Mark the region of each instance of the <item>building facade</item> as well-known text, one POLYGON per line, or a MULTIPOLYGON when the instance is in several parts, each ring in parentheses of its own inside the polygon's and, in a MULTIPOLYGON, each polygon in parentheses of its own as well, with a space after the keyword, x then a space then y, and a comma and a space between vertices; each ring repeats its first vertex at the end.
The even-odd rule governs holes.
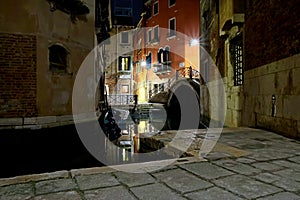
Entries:
POLYGON ((105 79, 106 91, 108 99, 108 104, 122 104, 132 100, 133 88, 133 69, 132 65, 133 57, 133 30, 136 25, 138 21, 138 18, 142 10, 143 1, 123 0, 110 0, 110 31, 109 29, 110 38, 106 42, 105 46, 106 50, 106 60, 105 79))
POLYGON ((0 109, 1 125, 25 125, 36 124, 44 122, 56 122, 59 118, 63 119, 66 114, 68 119, 72 119, 72 94, 73 86, 77 71, 85 58, 94 47, 95 20, 94 19, 94 1, 90 0, 83 2, 79 0, 71 0, 62 2, 54 0, 49 0, 37 1, 33 0, 19 1, 14 0, 7 2, 0 2, 1 15, 0 36, 1 53, 0 82, 0 100, 1 104, 0 109))
POLYGON ((296 13, 299 8, 297 1, 290 1, 286 4, 285 2, 281 1, 274 2, 270 1, 206 0, 201 2, 201 33, 207 42, 205 47, 218 68, 223 79, 226 90, 227 107, 225 125, 233 127, 238 126, 245 126, 265 128, 292 137, 299 137, 299 116, 300 112, 297 108, 299 102, 299 89, 300 85, 297 79, 299 64, 299 39, 295 36, 299 34, 299 26, 300 22, 296 13), (287 6, 282 7, 283 3, 287 6))
POLYGON ((157 92, 166 90, 176 78, 176 74, 191 66, 195 71, 199 72, 199 50, 200 28, 200 9, 194 9, 191 13, 191 7, 200 8, 200 1, 193 0, 189 1, 177 0, 170 0, 166 1, 160 0, 156 1, 150 0, 145 2, 145 9, 139 24, 136 30, 134 40, 135 48, 134 59, 135 77, 134 75, 135 87, 135 92, 139 97, 139 101, 148 101, 151 96, 157 92))

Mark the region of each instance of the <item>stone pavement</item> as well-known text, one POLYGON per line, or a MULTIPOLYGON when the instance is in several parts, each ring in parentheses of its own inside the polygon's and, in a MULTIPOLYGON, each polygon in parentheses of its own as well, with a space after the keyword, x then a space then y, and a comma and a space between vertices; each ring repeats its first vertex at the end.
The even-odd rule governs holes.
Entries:
POLYGON ((165 161, 157 161, 149 163, 120 166, 121 171, 107 167, 80 169, 42 174, 38 174, 0 179, 0 200, 19 199, 46 200, 50 199, 77 200, 81 199, 90 200, 97 199, 112 200, 116 199, 129 200, 139 199, 144 200, 176 200, 186 199, 190 200, 207 199, 248 199, 287 200, 300 199, 300 141, 283 137, 271 132, 257 129, 245 128, 225 128, 213 151, 204 158, 187 157, 182 158, 159 170, 142 173, 128 173, 123 171, 127 168, 141 167, 149 165, 163 165, 165 161))

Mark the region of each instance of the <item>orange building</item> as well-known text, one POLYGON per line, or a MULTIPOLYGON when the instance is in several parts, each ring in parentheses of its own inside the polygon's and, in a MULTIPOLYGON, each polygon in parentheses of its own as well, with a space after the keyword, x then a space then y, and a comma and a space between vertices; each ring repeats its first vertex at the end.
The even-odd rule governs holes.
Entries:
POLYGON ((167 90, 170 85, 176 78, 176 74, 191 66, 195 70, 199 71, 199 52, 200 30, 200 0, 191 0, 187 1, 181 0, 150 0, 145 3, 145 11, 142 15, 134 35, 134 68, 135 93, 139 95, 139 101, 146 101, 154 94, 160 91, 167 90))

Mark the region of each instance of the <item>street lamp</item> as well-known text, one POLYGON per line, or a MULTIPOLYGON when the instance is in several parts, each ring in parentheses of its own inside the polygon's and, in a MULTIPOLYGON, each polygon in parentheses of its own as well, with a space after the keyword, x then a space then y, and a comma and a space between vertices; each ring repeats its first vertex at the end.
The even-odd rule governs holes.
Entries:
POLYGON ((195 46, 199 44, 199 39, 194 38, 190 40, 190 46, 195 46))

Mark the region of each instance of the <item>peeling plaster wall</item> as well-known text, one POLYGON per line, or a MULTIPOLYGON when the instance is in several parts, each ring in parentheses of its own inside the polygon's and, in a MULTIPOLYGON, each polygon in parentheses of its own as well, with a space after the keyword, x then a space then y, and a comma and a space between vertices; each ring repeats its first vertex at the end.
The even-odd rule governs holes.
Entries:
MULTIPOLYGON (((49 3, 45 0, 38 1, 34 0, 23 0, 25 1, 14 0, 10 1, 2 1, 0 4, 0 33, 11 34, 18 34, 22 36, 30 35, 35 38, 35 51, 36 55, 35 72, 36 76, 30 80, 36 84, 36 88, 31 88, 35 94, 35 113, 28 115, 17 112, 13 115, 4 115, 4 117, 53 116, 72 114, 72 93, 74 81, 78 70, 81 64, 85 58, 94 47, 94 0, 88 0, 85 1, 91 12, 83 20, 79 20, 72 24, 70 15, 58 10, 53 12, 49 11, 49 3), (69 53, 69 65, 66 73, 54 73, 49 70, 49 56, 48 47, 53 44, 58 44, 63 46, 69 53)), ((17 92, 17 91, 10 88, 11 92, 17 92)))

